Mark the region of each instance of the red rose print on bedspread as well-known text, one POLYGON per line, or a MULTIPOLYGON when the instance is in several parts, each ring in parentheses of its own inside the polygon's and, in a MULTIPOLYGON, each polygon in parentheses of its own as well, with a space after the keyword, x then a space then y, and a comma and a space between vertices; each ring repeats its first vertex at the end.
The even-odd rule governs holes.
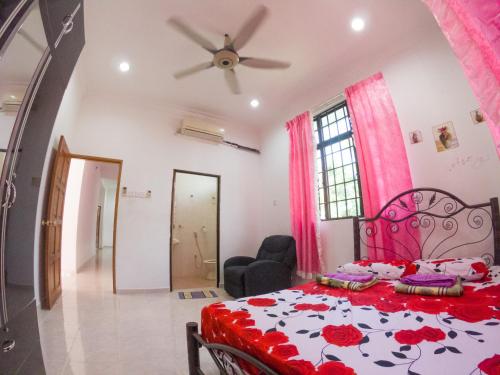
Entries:
POLYGON ((420 337, 424 340, 431 342, 435 342, 446 339, 446 335, 441 329, 437 328, 433 328, 428 326, 425 326, 416 331, 420 337))
POLYGON ((449 305, 445 298, 437 298, 433 297, 431 298, 420 298, 410 299, 407 304, 407 309, 417 312, 421 312, 431 314, 438 314, 447 311, 449 305))
POLYGON ((317 372, 318 375, 355 375, 355 373, 353 369, 344 365, 342 362, 332 361, 320 365, 317 372))
POLYGON ((486 265, 482 262, 476 262, 472 264, 471 263, 471 268, 477 273, 481 273, 485 275, 487 275, 489 271, 486 265))
POLYGON ((320 304, 316 304, 302 303, 294 306, 295 310, 302 311, 310 310, 318 312, 325 311, 326 311, 331 307, 327 305, 322 303, 320 304))
POLYGON ((484 320, 490 319, 494 317, 495 313, 492 309, 485 305, 476 305, 462 304, 458 304, 450 307, 448 311, 450 314, 458 319, 472 323, 475 323, 484 320))
POLYGON ((394 336, 396 341, 397 341, 401 344, 408 345, 414 345, 418 344, 423 341, 423 337, 420 335, 418 331, 412 330, 403 330, 396 332, 394 336))
POLYGON ((287 367, 289 367, 289 373, 292 375, 311 375, 316 374, 316 370, 314 366, 310 361, 300 360, 290 360, 286 362, 287 367))
POLYGON ((271 352, 272 355, 275 355, 281 358, 287 358, 295 356, 299 354, 299 353, 295 345, 287 344, 283 344, 285 345, 280 345, 274 346, 271 352))
POLYGON ((258 307, 268 307, 276 304, 276 300, 269 298, 251 298, 246 302, 250 305, 258 307))
POLYGON ((375 304, 375 308, 381 312, 392 313, 401 311, 405 310, 404 306, 402 304, 393 302, 394 301, 383 300, 381 300, 376 303, 375 304))
POLYGON ((484 374, 489 375, 500 375, 500 355, 496 354, 492 357, 486 359, 479 363, 478 367, 484 374))
POLYGON ((275 331, 273 332, 269 332, 264 334, 262 337, 261 341, 260 341, 264 346, 269 347, 285 343, 289 341, 288 335, 287 337, 283 332, 275 331))
POLYGON ((352 325, 342 325, 338 326, 330 325, 326 325, 322 330, 322 335, 327 342, 334 345, 344 347, 357 345, 361 341, 363 336, 361 332, 356 328, 352 325))

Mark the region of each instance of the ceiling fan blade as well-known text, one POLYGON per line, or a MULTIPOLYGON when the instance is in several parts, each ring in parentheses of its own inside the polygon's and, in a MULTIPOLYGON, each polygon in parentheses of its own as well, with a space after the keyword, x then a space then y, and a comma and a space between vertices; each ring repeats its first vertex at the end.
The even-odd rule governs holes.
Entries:
POLYGON ((239 94, 241 93, 238 81, 236 75, 235 71, 232 69, 225 69, 224 72, 225 78, 228 85, 233 94, 239 94))
POLYGON ((260 6, 250 17, 244 24, 240 30, 237 34, 233 41, 233 47, 236 52, 243 47, 250 39, 256 31, 268 14, 268 9, 264 6, 260 6))
POLYGON ((213 54, 218 50, 216 46, 211 42, 196 32, 187 25, 184 22, 177 18, 173 17, 168 20, 168 24, 194 42, 206 50, 213 54))
POLYGON ((204 63, 196 65, 192 67, 175 73, 174 76, 177 79, 183 78, 185 77, 193 74, 210 68, 214 66, 213 62, 206 62, 208 63, 204 63))
POLYGON ((239 64, 254 68, 265 69, 286 69, 290 67, 292 63, 280 61, 268 59, 258 58, 244 57, 240 57, 239 64))

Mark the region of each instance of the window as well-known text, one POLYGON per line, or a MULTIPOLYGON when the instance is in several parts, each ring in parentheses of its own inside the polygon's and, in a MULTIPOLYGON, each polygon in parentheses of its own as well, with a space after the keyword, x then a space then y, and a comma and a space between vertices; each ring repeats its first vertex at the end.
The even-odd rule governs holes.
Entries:
POLYGON ((313 122, 317 145, 317 155, 320 216, 322 220, 359 216, 363 214, 361 193, 356 155, 350 119, 346 102, 344 101, 315 116, 313 122))

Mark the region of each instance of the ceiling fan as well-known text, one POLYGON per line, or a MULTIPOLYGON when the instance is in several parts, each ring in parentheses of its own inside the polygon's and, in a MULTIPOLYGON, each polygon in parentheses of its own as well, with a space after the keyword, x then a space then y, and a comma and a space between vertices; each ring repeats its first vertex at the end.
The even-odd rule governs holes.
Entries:
POLYGON ((224 37, 224 44, 223 48, 219 49, 211 42, 196 32, 181 20, 175 17, 169 19, 168 24, 185 36, 209 52, 213 55, 212 61, 199 64, 174 74, 175 79, 180 79, 193 74, 213 67, 217 67, 223 70, 226 81, 230 89, 233 94, 240 94, 241 92, 234 68, 239 64, 252 68, 265 69, 285 69, 292 65, 288 62, 260 58, 244 57, 239 55, 238 51, 245 46, 268 15, 268 11, 266 7, 260 6, 247 20, 233 39, 226 33, 224 37))

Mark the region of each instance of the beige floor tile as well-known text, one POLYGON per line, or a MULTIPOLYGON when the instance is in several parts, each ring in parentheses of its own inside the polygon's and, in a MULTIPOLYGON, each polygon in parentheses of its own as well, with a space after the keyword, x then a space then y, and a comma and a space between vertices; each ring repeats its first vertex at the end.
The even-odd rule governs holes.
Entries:
MULTIPOLYGON (((94 375, 137 374, 188 375, 185 330, 185 323, 189 321, 200 321, 200 313, 203 306, 230 298, 222 289, 212 288, 220 296, 208 299, 180 300, 176 292, 159 291, 129 294, 113 294, 111 272, 111 247, 99 251, 97 259, 89 263, 76 275, 63 279, 63 295, 51 311, 39 310, 39 321, 42 349, 48 375, 94 375)), ((201 359, 206 375, 218 374, 218 370, 206 351, 202 351, 201 359)), ((189 285, 199 290, 203 284, 195 284, 196 280, 191 280, 189 285)))

